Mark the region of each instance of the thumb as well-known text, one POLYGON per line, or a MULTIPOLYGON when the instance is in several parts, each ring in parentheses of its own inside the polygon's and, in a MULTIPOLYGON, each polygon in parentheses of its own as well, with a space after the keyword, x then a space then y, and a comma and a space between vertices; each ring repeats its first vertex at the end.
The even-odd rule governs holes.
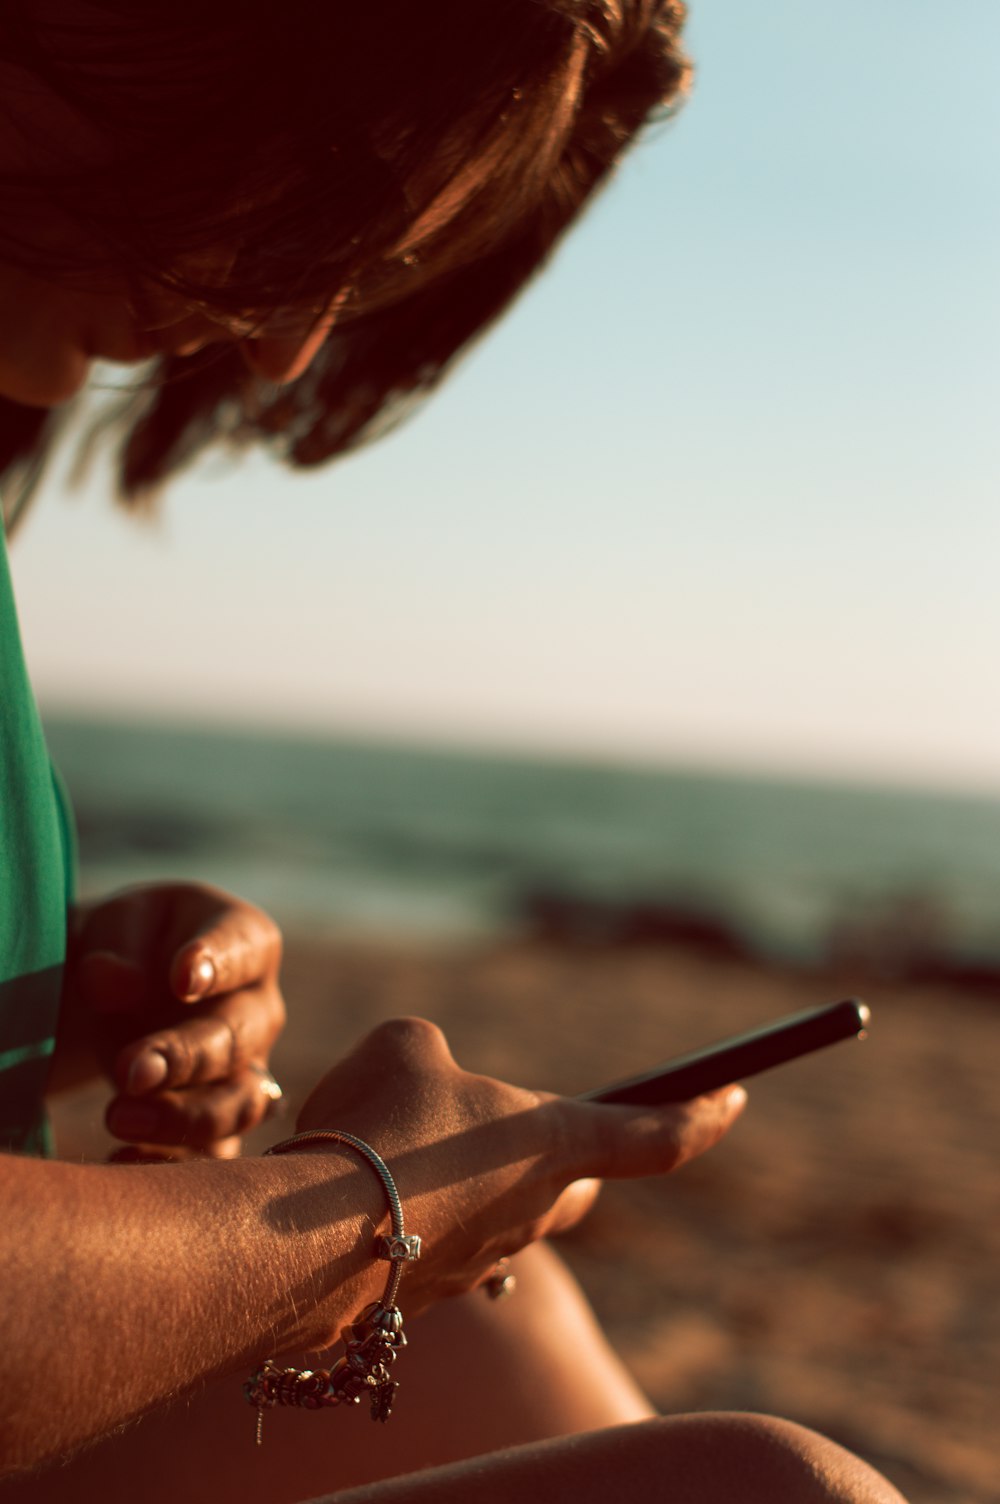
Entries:
POLYGON ((267 915, 249 905, 221 895, 219 900, 195 932, 186 939, 174 953, 169 966, 169 985, 178 1001, 194 1003, 256 985, 268 978, 276 978, 281 958, 281 933, 267 915))
POLYGON ((590 1109, 588 1156, 580 1171, 612 1178, 633 1178, 668 1173, 711 1149, 731 1127, 746 1106, 747 1093, 736 1084, 681 1103, 656 1108, 603 1104, 575 1101, 571 1108, 590 1109))

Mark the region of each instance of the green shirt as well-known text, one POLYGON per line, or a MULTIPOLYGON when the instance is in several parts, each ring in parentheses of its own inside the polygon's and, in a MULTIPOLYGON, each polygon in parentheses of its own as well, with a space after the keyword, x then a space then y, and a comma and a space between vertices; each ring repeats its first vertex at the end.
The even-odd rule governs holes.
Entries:
POLYGON ((71 819, 49 757, 24 661, 2 529, 0 527, 0 1149, 45 1153, 49 1146, 43 1100, 57 1022, 66 945, 66 915, 73 879, 74 849, 71 819))

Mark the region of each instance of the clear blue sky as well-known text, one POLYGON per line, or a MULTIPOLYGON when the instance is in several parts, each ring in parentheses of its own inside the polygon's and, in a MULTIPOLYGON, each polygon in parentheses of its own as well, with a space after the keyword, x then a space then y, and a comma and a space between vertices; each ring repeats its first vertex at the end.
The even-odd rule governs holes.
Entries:
POLYGON ((1000 106, 996 84, 1000 11, 993 1, 845 0, 835 7, 783 0, 764 6, 709 0, 694 6, 689 36, 699 76, 682 118, 644 143, 547 273, 424 412, 389 440, 325 471, 295 479, 259 460, 226 474, 217 461, 175 489, 152 528, 113 515, 100 476, 67 500, 53 483, 12 554, 29 654, 44 703, 139 708, 688 761, 1000 785, 1000 337, 1000 106))

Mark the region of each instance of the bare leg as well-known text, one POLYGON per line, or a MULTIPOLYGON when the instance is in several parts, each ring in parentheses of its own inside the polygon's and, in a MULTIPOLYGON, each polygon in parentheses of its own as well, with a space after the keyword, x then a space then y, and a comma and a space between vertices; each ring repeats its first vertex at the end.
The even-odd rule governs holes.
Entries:
MULTIPOLYGON (((263 1504, 288 1504, 320 1494, 528 1442, 645 1419, 652 1410, 605 1340, 580 1290, 556 1255, 543 1244, 517 1256, 518 1290, 510 1300, 492 1303, 482 1291, 445 1303, 407 1326, 410 1343, 395 1365, 401 1390, 389 1424, 374 1428, 363 1408, 316 1414, 282 1409, 265 1415, 263 1447, 254 1446, 254 1413, 242 1399, 239 1379, 230 1378, 104 1442, 63 1467, 9 1485, 9 1499, 48 1504, 93 1497, 105 1503, 176 1504, 176 1500, 251 1498, 263 1504)), ((301 1366, 320 1366, 316 1357, 297 1360, 301 1366)))
POLYGON ((254 1418, 232 1378, 98 1446, 66 1466, 0 1487, 3 1504, 60 1504, 92 1498, 110 1504, 176 1504, 177 1498, 223 1504, 232 1499, 291 1504, 322 1495, 345 1504, 507 1504, 519 1496, 578 1504, 636 1497, 668 1504, 904 1504, 900 1495, 857 1458, 806 1429, 765 1417, 708 1415, 649 1420, 649 1407, 608 1349, 579 1293, 553 1254, 541 1247, 518 1257, 520 1287, 513 1300, 492 1305, 481 1292, 445 1305, 413 1325, 413 1343, 399 1359, 400 1401, 387 1427, 374 1427, 362 1411, 310 1414, 291 1410, 268 1413, 263 1448, 253 1445, 254 1418))
POLYGON ((608 1500, 635 1499, 664 1504, 906 1504, 901 1495, 877 1473, 848 1452, 805 1428, 764 1416, 709 1414, 662 1419, 526 1446, 331 1496, 337 1504, 512 1504, 512 1500, 543 1500, 558 1504, 608 1504, 608 1500))

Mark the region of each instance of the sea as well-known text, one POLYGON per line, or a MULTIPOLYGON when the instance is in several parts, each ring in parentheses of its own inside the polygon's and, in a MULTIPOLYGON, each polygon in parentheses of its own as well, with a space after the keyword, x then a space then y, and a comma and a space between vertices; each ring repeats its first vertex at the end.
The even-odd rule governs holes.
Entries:
POLYGON ((808 966, 860 955, 885 962, 932 953, 972 966, 1000 962, 1000 798, 545 756, 511 755, 361 738, 51 715, 45 719, 50 746, 73 798, 80 832, 83 892, 106 892, 131 882, 184 877, 215 883, 263 905, 288 930, 423 941, 494 940, 544 933, 578 943, 687 940, 808 966))

